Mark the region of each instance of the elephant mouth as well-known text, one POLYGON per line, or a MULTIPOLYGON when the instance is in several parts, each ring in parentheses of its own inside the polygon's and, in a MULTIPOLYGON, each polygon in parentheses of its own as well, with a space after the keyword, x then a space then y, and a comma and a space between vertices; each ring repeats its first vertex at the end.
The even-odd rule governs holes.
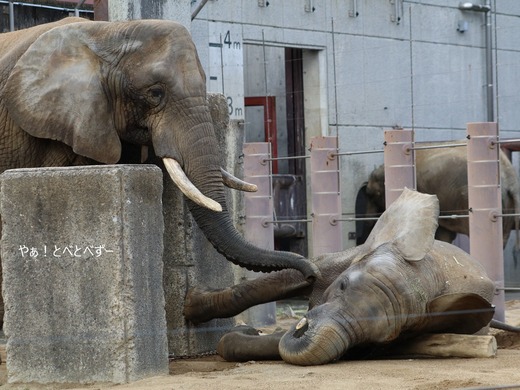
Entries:
MULTIPOLYGON (((221 204, 214 200, 204 195, 189 179, 178 162, 174 159, 165 157, 163 160, 165 167, 171 178, 185 196, 200 206, 216 212, 221 212, 222 208, 221 204)), ((257 186, 243 181, 235 177, 221 168, 223 182, 226 186, 243 191, 252 192, 257 191, 257 186)))

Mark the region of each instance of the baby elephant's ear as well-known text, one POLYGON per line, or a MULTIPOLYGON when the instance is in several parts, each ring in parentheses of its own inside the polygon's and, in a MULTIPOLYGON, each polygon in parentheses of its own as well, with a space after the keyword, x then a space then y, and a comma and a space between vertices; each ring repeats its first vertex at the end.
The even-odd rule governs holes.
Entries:
POLYGON ((436 230, 438 226, 439 204, 436 196, 424 194, 405 188, 403 192, 397 200, 389 206, 385 212, 380 217, 365 244, 374 249, 380 245, 386 243, 393 243, 402 254, 405 259, 409 261, 417 261, 422 259, 431 249, 434 243, 434 238, 436 230))
POLYGON ((92 32, 99 23, 91 22, 79 22, 56 27, 41 35, 18 60, 7 81, 5 89, 6 103, 9 114, 15 123, 32 136, 57 140, 71 146, 76 153, 104 163, 115 163, 120 159, 121 143, 115 128, 111 106, 107 100, 107 94, 101 70, 101 61, 88 45, 92 32))

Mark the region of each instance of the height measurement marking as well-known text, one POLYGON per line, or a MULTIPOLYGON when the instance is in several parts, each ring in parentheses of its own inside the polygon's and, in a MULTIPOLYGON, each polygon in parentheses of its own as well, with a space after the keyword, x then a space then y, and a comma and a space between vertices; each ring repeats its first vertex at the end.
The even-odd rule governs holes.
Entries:
POLYGON ((232 41, 231 38, 230 30, 228 30, 224 38, 224 44, 228 45, 228 49, 229 48, 240 50, 241 48, 241 43, 238 41, 232 41))
POLYGON ((208 87, 209 92, 221 93, 226 97, 230 119, 240 120, 244 120, 244 90, 243 67, 243 47, 240 26, 225 23, 215 22, 210 25, 208 87))

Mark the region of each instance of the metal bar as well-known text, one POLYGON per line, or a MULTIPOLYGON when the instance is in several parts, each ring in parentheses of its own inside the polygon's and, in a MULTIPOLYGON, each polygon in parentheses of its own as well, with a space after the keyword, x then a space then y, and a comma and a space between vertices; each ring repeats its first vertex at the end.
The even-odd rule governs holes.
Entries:
POLYGON ((331 155, 334 156, 343 156, 358 155, 363 154, 380 153, 384 153, 384 150, 369 150, 365 151, 361 151, 345 152, 332 153, 331 155))
POLYGON ((352 4, 352 7, 348 12, 349 17, 358 17, 359 15, 357 4, 357 0, 351 0, 352 4))
POLYGON ((437 145, 419 146, 415 146, 412 148, 409 149, 411 150, 418 150, 437 149, 441 148, 460 147, 468 145, 465 143, 458 143, 456 144, 447 144, 437 145))
POLYGON ((485 53, 486 75, 486 89, 487 111, 487 122, 495 122, 494 109, 494 86, 493 63, 492 31, 492 22, 491 7, 490 0, 486 0, 486 5, 484 6, 490 10, 485 13, 485 53))
MULTIPOLYGON (((31 7, 49 9, 64 11, 69 12, 75 12, 75 9, 62 7, 53 6, 37 4, 28 3, 20 2, 13 2, 5 0, 0 0, 0 4, 9 4, 10 7, 14 6, 12 5, 27 7, 31 7)), ((84 9, 86 10, 80 10, 80 12, 85 13, 94 13, 94 11, 92 10, 88 10, 84 9)))
POLYGON ((350 218, 334 218, 334 221, 346 222, 365 221, 372 221, 377 220, 380 218, 378 217, 352 217, 350 218))
POLYGON ((520 291, 520 288, 514 287, 499 287, 501 288, 497 288, 497 290, 510 291, 520 291))
POLYGON ((498 144, 498 145, 512 143, 520 142, 520 139, 506 139, 508 140, 504 140, 500 141, 501 140, 495 141, 491 141, 492 146, 493 145, 498 144))
POLYGON ((191 20, 193 21, 202 9, 206 4, 209 1, 207 0, 202 0, 201 2, 193 12, 191 15, 191 20))
POLYGON ((79 8, 84 5, 85 0, 79 0, 79 1, 74 10, 75 16, 78 17, 79 17, 79 12, 80 12, 79 8))
POLYGON ((14 22, 14 3, 11 1, 9 1, 9 14, 10 30, 11 32, 15 31, 14 22))
POLYGON ((268 224, 285 223, 309 223, 313 221, 312 219, 297 219, 295 220, 271 220, 263 221, 264 224, 268 224))
POLYGON ((469 218, 469 215, 445 215, 437 217, 440 219, 452 219, 465 218, 469 218))
POLYGON ((269 158, 264 160, 265 162, 270 161, 288 160, 299 159, 310 159, 311 157, 310 155, 307 155, 303 156, 299 156, 283 157, 269 158))

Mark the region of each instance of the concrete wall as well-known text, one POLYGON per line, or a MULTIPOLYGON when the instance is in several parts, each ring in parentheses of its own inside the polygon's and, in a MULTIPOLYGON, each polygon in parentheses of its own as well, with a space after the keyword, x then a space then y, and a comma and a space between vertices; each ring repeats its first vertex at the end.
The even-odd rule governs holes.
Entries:
POLYGON ((179 22, 188 28, 190 27, 190 2, 182 0, 130 0, 120 1, 108 0, 108 16, 110 21, 140 19, 161 19, 174 20, 179 22))

